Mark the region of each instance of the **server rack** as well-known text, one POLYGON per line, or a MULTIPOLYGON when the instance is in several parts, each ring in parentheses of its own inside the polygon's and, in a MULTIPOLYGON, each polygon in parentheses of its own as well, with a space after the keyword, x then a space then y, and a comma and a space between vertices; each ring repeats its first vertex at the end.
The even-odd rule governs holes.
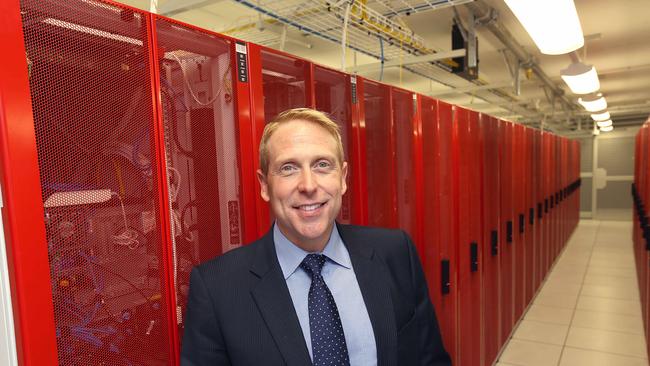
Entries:
MULTIPOLYGON (((47 0, 4 2, 0 7, 9 20, 0 25, 8 51, 0 90, 3 96, 1 171, 6 207, 2 214, 8 234, 21 362, 27 365, 83 364, 88 357, 116 364, 177 364, 189 270, 196 264, 253 240, 268 230, 272 218, 257 192, 258 144, 266 121, 280 111, 293 107, 314 107, 329 113, 340 125, 351 172, 339 221, 403 228, 416 240, 448 352, 460 364, 491 364, 532 293, 530 282, 541 282, 567 237, 568 208, 564 205, 554 227, 551 209, 538 204, 538 229, 533 236, 520 215, 530 209, 530 183, 543 181, 544 194, 534 200, 559 204, 569 168, 554 163, 553 150, 559 159, 570 159, 564 140, 536 131, 537 147, 529 129, 400 89, 348 75, 281 52, 250 44, 113 2, 85 0, 63 3, 47 0), (541 155, 544 166, 534 169, 528 156, 541 155)), ((574 195, 573 215, 577 223, 578 195, 574 195)))

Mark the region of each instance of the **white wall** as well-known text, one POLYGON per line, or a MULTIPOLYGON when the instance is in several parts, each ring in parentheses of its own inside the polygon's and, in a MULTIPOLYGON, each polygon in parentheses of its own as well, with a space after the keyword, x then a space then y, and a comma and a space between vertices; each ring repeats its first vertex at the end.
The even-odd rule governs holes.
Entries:
MULTIPOLYGON (((0 218, 0 366, 13 366, 17 365, 17 358, 15 341, 13 316, 9 281, 5 239, 3 227, 3 222, 0 218)), ((3 206, 2 193, 0 189, 0 210, 3 206)))

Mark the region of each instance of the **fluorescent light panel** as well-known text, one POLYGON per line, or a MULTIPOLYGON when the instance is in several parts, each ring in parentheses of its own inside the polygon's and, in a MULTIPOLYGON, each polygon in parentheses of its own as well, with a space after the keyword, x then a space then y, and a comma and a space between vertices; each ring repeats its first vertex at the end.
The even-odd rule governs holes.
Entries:
POLYGON ((574 94, 589 94, 597 92, 600 88, 599 79, 595 67, 578 62, 579 63, 572 63, 568 68, 561 70, 561 77, 569 87, 574 94))
POLYGON ((573 0, 505 0, 505 2, 524 27, 543 54, 556 55, 568 53, 584 46, 584 37, 574 2, 573 0))
POLYGON ((604 121, 610 119, 610 115, 609 112, 605 112, 603 113, 595 114, 591 114, 592 119, 595 121, 604 121))

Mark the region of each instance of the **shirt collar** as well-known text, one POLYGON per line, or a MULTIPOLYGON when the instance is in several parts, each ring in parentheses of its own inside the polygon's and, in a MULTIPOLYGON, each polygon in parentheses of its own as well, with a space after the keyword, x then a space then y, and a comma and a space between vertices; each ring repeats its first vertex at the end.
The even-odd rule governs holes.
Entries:
MULTIPOLYGON (((293 274, 307 255, 310 253, 300 248, 294 244, 281 232, 276 223, 273 226, 273 236, 276 252, 285 280, 293 274)), ((352 268, 349 254, 340 236, 336 225, 334 225, 329 240, 321 254, 324 254, 328 259, 337 264, 348 269, 352 268)))

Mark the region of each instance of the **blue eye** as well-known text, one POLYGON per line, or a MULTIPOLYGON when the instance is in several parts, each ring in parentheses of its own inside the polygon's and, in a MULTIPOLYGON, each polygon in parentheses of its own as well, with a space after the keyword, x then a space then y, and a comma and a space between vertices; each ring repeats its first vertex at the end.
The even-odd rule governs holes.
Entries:
POLYGON ((281 165, 280 172, 281 172, 285 174, 290 173, 291 173, 297 169, 294 165, 290 164, 286 164, 282 166, 281 165))
POLYGON ((321 160, 316 163, 316 168, 321 169, 327 169, 331 167, 331 163, 325 160, 321 160))

